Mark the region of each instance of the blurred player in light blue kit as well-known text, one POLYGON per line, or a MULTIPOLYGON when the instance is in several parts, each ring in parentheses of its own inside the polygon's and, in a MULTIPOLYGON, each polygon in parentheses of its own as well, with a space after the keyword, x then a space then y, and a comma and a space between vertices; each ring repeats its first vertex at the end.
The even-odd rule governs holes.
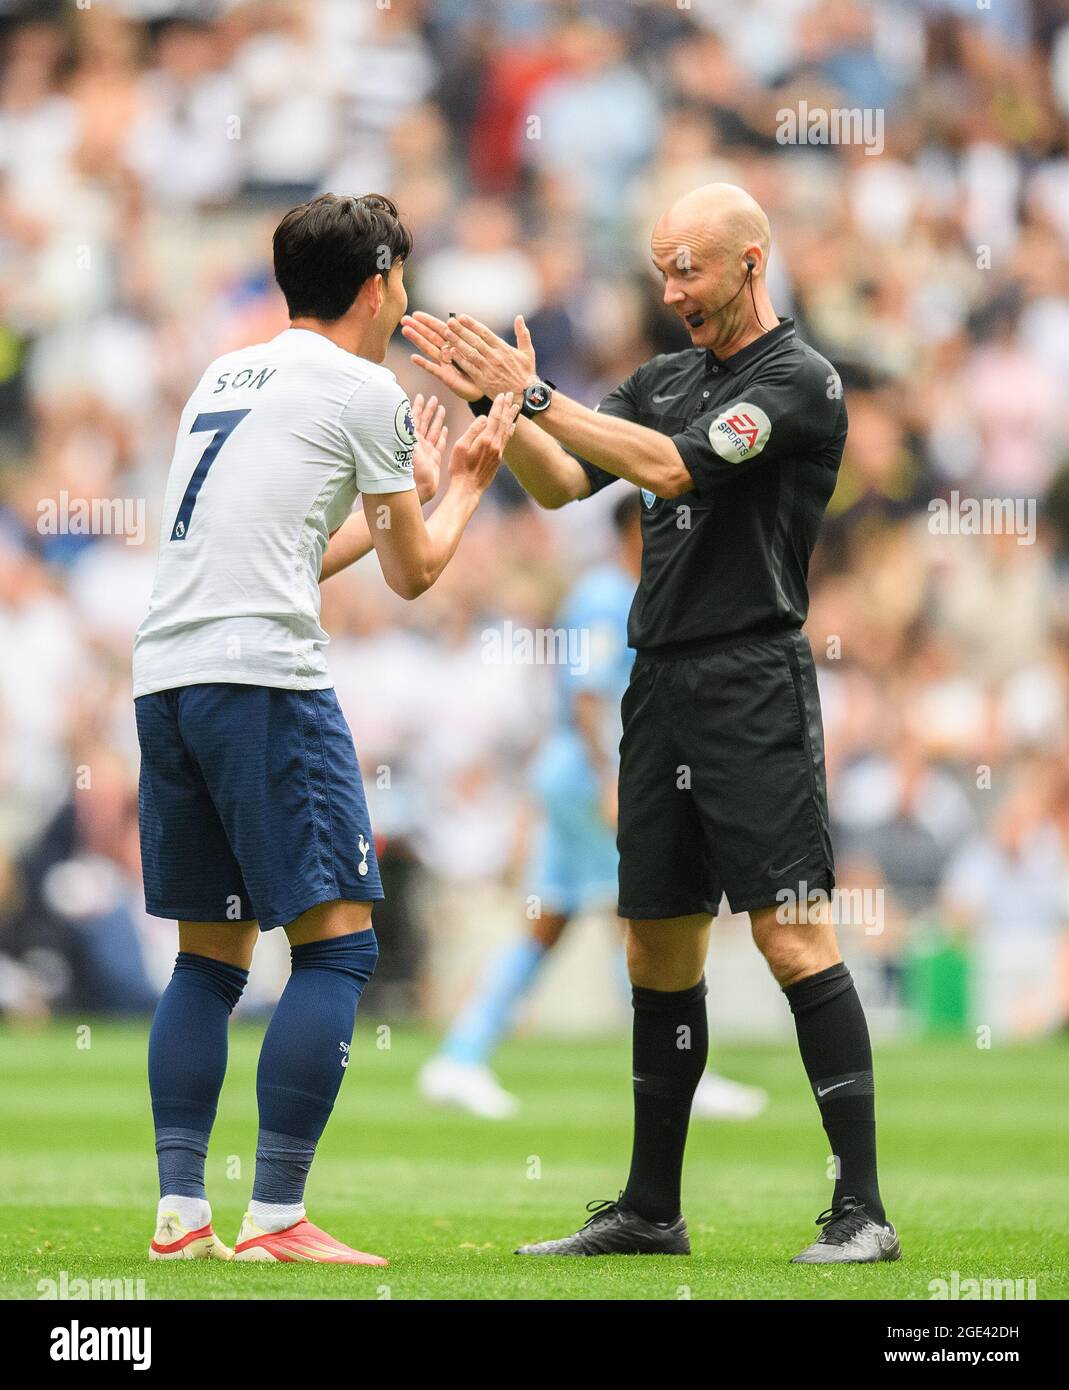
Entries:
MULTIPOLYGON (((492 1054, 513 1025, 520 1005, 533 989, 545 959, 573 917, 614 904, 618 888, 616 839, 618 750, 621 728, 620 705, 630 677, 633 653, 627 644, 627 619, 642 565, 641 500, 638 489, 629 492, 612 513, 617 542, 613 558, 587 571, 574 586, 557 616, 557 627, 581 635, 582 659, 560 667, 555 726, 535 759, 530 779, 540 823, 528 870, 529 890, 541 906, 527 933, 503 947, 492 963, 474 998, 463 1009, 437 1052, 420 1073, 420 1088, 426 1100, 457 1106, 485 1118, 505 1118, 517 1111, 518 1099, 503 1089, 489 1065, 492 1054)), ((693 1115, 709 1118, 751 1118, 765 1109, 766 1093, 706 1071, 694 1098, 693 1115)))

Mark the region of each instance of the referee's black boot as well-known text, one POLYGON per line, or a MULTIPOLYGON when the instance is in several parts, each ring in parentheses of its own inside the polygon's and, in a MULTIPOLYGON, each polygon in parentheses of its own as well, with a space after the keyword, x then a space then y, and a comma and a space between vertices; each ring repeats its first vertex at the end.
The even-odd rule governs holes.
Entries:
POLYGON ((691 1249, 685 1221, 681 1214, 672 1222, 657 1223, 651 1222, 617 1202, 602 1200, 588 1203, 587 1210, 592 1213, 582 1228, 574 1234, 565 1238, 520 1246, 514 1253, 524 1255, 590 1256, 609 1255, 690 1255, 691 1249))

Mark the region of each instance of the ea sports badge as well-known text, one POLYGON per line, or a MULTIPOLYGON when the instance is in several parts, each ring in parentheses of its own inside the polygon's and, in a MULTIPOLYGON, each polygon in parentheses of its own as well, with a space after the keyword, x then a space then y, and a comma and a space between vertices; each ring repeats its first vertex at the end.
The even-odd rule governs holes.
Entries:
POLYGON ((709 426, 708 435, 711 446, 718 455, 730 463, 738 463, 755 456, 763 450, 771 433, 771 422, 768 416, 760 407, 748 402, 739 402, 720 413, 709 426))

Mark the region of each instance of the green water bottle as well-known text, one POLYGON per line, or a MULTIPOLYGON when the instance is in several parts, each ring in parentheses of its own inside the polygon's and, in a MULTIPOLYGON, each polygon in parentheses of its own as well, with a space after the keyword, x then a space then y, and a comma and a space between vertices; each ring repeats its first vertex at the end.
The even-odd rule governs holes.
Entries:
POLYGON ((967 1028, 969 1016, 970 966, 969 953, 959 938, 937 923, 929 920, 918 925, 905 955, 905 998, 913 1027, 923 1037, 959 1034, 967 1028))

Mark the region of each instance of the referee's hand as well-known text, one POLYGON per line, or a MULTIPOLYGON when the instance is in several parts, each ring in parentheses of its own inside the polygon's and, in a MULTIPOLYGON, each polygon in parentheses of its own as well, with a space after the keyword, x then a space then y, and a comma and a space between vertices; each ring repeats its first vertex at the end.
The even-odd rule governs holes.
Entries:
POLYGON ((420 351, 411 355, 411 361, 433 376, 455 395, 468 402, 480 399, 484 394, 482 388, 478 386, 453 363, 447 347, 445 322, 426 312, 418 311, 414 314, 404 316, 401 321, 402 335, 420 351))
POLYGON ((536 358, 531 335, 521 314, 513 322, 517 345, 513 347, 477 320, 466 314, 451 318, 444 326, 445 348, 442 355, 480 388, 484 395, 510 390, 519 396, 537 377, 536 358))
POLYGON ((506 447, 515 429, 515 422, 522 402, 510 392, 497 395, 487 415, 475 417, 462 436, 455 443, 450 459, 450 482, 469 483, 481 494, 490 485, 500 464, 506 447))

